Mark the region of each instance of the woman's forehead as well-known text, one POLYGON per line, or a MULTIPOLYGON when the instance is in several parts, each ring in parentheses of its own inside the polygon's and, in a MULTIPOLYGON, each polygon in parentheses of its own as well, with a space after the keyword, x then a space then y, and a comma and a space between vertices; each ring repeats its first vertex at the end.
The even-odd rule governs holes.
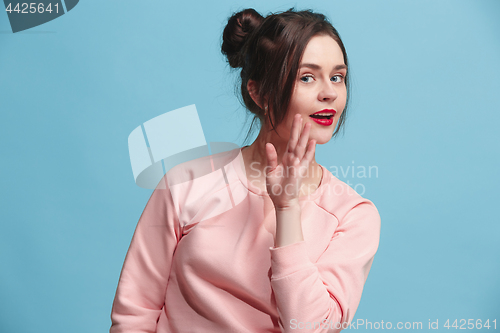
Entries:
POLYGON ((329 36, 322 35, 312 37, 305 49, 301 62, 301 67, 305 64, 327 65, 335 66, 339 64, 344 64, 343 54, 341 49, 337 42, 333 38, 329 36))

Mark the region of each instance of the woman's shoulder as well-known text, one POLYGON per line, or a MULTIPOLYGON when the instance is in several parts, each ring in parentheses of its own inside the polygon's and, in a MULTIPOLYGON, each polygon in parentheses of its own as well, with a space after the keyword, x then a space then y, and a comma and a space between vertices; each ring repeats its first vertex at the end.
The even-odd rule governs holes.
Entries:
POLYGON ((192 159, 178 164, 173 167, 167 172, 165 176, 168 180, 168 184, 172 186, 185 183, 190 184, 195 182, 200 183, 207 179, 207 176, 218 172, 233 161, 238 155, 240 151, 239 147, 225 151, 192 159))
POLYGON ((321 195, 315 200, 318 206, 336 216, 339 221, 340 221, 350 212, 355 209, 360 210, 364 210, 369 215, 374 218, 379 218, 379 213, 374 203, 369 199, 364 197, 360 194, 347 183, 339 179, 335 176, 327 169, 323 166, 323 171, 327 173, 326 183, 322 185, 321 195))
POLYGON ((229 172, 234 169, 226 167, 239 155, 239 149, 231 149, 231 150, 197 158, 177 165, 168 171, 165 176, 169 188, 180 219, 185 223, 192 222, 194 217, 201 218, 207 218, 207 214, 200 212, 205 206, 211 206, 210 210, 214 210, 214 205, 212 201, 218 202, 218 206, 231 201, 224 198, 227 194, 228 178, 232 178, 229 172))

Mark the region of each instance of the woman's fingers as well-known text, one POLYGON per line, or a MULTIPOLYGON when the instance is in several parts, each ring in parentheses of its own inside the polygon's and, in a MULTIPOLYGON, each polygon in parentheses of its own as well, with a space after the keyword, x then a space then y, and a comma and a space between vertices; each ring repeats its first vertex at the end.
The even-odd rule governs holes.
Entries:
POLYGON ((302 126, 302 118, 300 114, 296 114, 293 121, 291 131, 290 138, 287 147, 287 152, 290 153, 294 153, 295 150, 297 145, 302 126))
POLYGON ((277 166, 278 165, 277 160, 277 153, 273 144, 271 143, 266 143, 266 148, 267 164, 270 168, 270 171, 274 170, 277 166))
MULTIPOLYGON (((310 130, 312 126, 311 123, 307 123, 302 127, 303 120, 301 114, 295 114, 293 121, 289 140, 287 144, 287 149, 283 157, 283 162, 284 166, 307 165, 312 159, 314 155, 315 147, 316 142, 312 143, 309 139, 310 130)), ((277 166, 277 154, 275 148, 272 144, 268 143, 266 146, 266 151, 268 158, 268 165, 273 171, 277 166)))
POLYGON ((303 158, 308 144, 309 138, 310 129, 312 125, 309 123, 307 123, 302 127, 303 120, 300 114, 296 114, 293 121, 289 141, 287 145, 287 153, 290 154, 291 165, 293 160, 296 158, 298 158, 300 162, 303 158))
POLYGON ((314 156, 316 140, 309 140, 310 132, 312 124, 307 122, 302 128, 303 120, 300 114, 296 114, 294 117, 288 143, 280 164, 278 164, 278 158, 275 146, 271 143, 266 143, 267 170, 266 173, 266 183, 267 189, 274 203, 280 205, 285 204, 291 200, 297 199, 300 191, 301 183, 307 172, 310 163, 314 156), (286 188, 288 191, 280 191, 280 195, 272 192, 276 185, 281 188, 286 188))
POLYGON ((302 161, 303 161, 304 165, 309 165, 309 164, 312 160, 315 152, 316 140, 310 140, 308 143, 307 151, 306 151, 302 161))
POLYGON ((311 125, 310 123, 306 123, 304 127, 300 136, 299 141, 296 147, 296 156, 301 160, 303 159, 307 146, 309 140, 309 136, 311 125))

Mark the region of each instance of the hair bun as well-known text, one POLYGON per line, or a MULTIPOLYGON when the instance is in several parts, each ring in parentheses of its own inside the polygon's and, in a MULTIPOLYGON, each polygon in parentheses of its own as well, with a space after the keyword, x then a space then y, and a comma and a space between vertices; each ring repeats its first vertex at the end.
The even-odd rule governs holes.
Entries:
POLYGON ((260 25, 264 18, 259 13, 253 9, 249 8, 234 14, 230 17, 226 26, 223 32, 223 40, 221 48, 221 52, 226 56, 231 67, 235 68, 242 67, 244 58, 241 52, 243 46, 251 33, 260 25))

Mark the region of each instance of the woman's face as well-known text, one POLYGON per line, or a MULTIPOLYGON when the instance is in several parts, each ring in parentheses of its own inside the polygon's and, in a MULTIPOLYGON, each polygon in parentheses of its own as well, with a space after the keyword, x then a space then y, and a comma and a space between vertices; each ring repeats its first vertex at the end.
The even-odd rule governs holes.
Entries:
POLYGON ((344 79, 347 73, 342 52, 336 41, 332 37, 324 35, 313 36, 307 45, 302 58, 287 114, 282 123, 276 127, 279 135, 284 138, 289 138, 294 116, 298 113, 303 117, 303 127, 308 122, 312 124, 309 139, 315 139, 317 144, 325 144, 331 139, 339 118, 345 107, 347 93, 344 79), (319 112, 326 114, 335 114, 329 119, 318 119, 310 116, 319 112))

